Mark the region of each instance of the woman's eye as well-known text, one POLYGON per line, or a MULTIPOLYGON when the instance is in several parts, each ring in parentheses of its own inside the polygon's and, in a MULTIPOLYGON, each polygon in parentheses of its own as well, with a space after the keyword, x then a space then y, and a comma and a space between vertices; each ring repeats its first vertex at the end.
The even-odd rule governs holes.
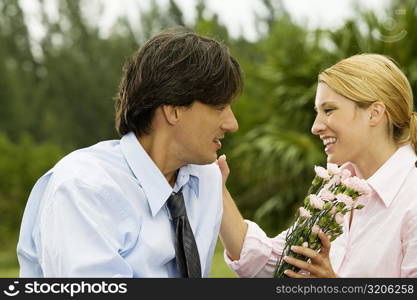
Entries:
POLYGON ((330 113, 335 109, 331 108, 327 108, 325 109, 324 110, 325 114, 328 114, 330 113))

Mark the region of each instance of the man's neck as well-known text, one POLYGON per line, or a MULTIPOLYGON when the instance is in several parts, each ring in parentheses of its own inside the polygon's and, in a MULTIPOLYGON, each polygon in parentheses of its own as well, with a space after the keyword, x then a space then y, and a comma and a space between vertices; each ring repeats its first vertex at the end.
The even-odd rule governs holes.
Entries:
POLYGON ((143 148, 164 176, 168 182, 172 187, 174 186, 177 178, 178 171, 184 164, 179 161, 175 158, 174 153, 170 152, 171 148, 168 140, 161 136, 151 135, 144 135, 146 136, 136 137, 143 148))

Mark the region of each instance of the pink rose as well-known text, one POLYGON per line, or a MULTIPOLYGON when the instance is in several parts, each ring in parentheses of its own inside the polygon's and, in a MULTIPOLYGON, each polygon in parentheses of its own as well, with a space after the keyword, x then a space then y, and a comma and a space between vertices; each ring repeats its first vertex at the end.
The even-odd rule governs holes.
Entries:
POLYGON ((334 175, 329 182, 330 187, 332 185, 339 185, 341 182, 341 176, 339 175, 334 175))
POLYGON ((311 229, 314 234, 318 234, 320 232, 321 228, 316 224, 312 226, 312 229, 311 229))
POLYGON ((336 223, 340 225, 341 224, 343 224, 344 220, 344 215, 340 213, 338 213, 335 215, 335 219, 336 223))
POLYGON ((341 173, 341 175, 342 181, 352 176, 352 172, 351 174, 350 170, 346 169, 343 169, 341 173))
POLYGON ((371 189, 367 181, 363 179, 359 179, 361 180, 358 183, 358 190, 361 194, 365 194, 366 195, 370 193, 371 191, 371 189))
POLYGON ((311 218, 311 216, 310 212, 303 207, 300 207, 299 209, 300 217, 305 218, 311 218))
POLYGON ((314 169, 317 176, 321 177, 321 178, 326 180, 330 179, 330 176, 326 169, 322 168, 324 167, 319 166, 315 166, 314 169))
POLYGON ((343 180, 342 183, 342 184, 351 189, 355 191, 357 191, 357 188, 359 184, 360 179, 358 177, 354 176, 355 177, 350 177, 343 180))
POLYGON ((318 196, 314 194, 310 194, 309 197, 310 205, 315 208, 321 210, 323 209, 324 201, 318 196))
POLYGON ((339 202, 346 203, 344 204, 348 207, 352 207, 354 203, 353 199, 349 196, 345 194, 337 194, 336 197, 337 201, 339 202))
POLYGON ((336 175, 340 174, 341 171, 337 164, 331 163, 327 163, 327 169, 328 173, 332 175, 336 175))
POLYGON ((325 201, 331 201, 335 199, 335 195, 327 189, 322 189, 319 194, 320 198, 324 200, 325 201))
POLYGON ((342 179, 342 184, 351 189, 359 193, 360 194, 369 194, 371 190, 366 180, 358 178, 359 177, 354 176, 352 177, 347 178, 343 180, 342 179))

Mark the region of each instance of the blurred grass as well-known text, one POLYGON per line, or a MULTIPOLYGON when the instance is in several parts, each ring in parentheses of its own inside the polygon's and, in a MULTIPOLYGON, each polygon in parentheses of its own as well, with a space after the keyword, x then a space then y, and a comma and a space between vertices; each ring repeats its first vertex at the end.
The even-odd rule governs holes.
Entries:
POLYGON ((223 254, 224 249, 222 244, 221 244, 220 240, 218 240, 215 251, 212 264, 212 268, 211 273, 209 277, 214 278, 235 278, 238 276, 232 271, 231 271, 224 261, 223 254))
MULTIPOLYGON (((0 250, 0 278, 14 278, 19 276, 19 268, 15 248, 4 250, 0 250)), ((211 273, 209 277, 214 278, 237 278, 236 274, 231 271, 228 267, 224 261, 223 256, 223 251, 224 249, 219 239, 216 247, 214 256, 213 260, 211 273)))
POLYGON ((13 248, 9 249, 4 249, 0 250, 0 278, 14 278, 19 276, 19 268, 16 254, 16 250, 13 248))

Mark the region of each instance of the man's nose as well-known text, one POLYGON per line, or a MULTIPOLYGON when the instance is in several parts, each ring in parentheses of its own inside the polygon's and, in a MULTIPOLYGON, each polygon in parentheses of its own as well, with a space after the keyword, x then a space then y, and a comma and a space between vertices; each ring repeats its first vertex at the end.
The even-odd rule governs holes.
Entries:
POLYGON ((230 105, 226 108, 227 110, 227 116, 225 120, 222 125, 222 129, 229 132, 234 132, 238 130, 239 126, 238 127, 238 122, 232 110, 230 105))

